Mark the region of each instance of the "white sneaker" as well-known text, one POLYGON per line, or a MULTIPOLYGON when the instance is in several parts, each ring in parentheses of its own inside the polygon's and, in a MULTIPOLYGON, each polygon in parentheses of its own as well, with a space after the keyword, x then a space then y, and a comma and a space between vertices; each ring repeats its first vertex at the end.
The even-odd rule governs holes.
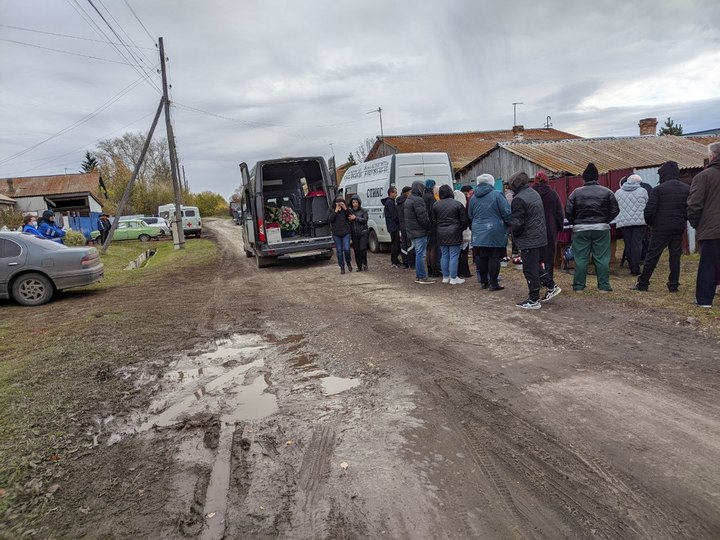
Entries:
POLYGON ((562 292, 562 290, 557 284, 553 289, 549 289, 547 290, 545 296, 539 301, 543 302, 547 301, 553 298, 562 292))
POLYGON ((450 278, 443 278, 442 281, 442 283, 446 284, 451 282, 450 278))
POLYGON ((462 284, 466 281, 464 279, 457 277, 459 278, 454 278, 449 280, 449 282, 451 285, 455 285, 462 284))

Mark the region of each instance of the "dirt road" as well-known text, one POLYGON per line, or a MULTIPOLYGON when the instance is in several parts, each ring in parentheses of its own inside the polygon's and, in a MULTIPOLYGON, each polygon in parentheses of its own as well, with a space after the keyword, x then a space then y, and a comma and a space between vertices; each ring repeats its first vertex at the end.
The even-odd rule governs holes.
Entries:
POLYGON ((591 299, 563 294, 534 313, 514 308, 519 292, 485 293, 476 284, 417 286, 408 271, 387 269, 387 256, 370 257, 371 272, 340 275, 335 263, 300 261, 260 270, 244 255, 236 227, 224 220, 207 224, 223 249, 220 265, 197 286, 208 288, 207 301, 196 310, 194 333, 208 344, 154 363, 136 365, 118 373, 151 398, 149 406, 101 419, 96 459, 97 486, 106 485, 107 475, 121 477, 123 491, 84 487, 83 518, 64 523, 68 537, 227 538, 609 538, 720 538, 720 350, 717 340, 688 325, 670 325, 646 313, 613 310, 591 299))

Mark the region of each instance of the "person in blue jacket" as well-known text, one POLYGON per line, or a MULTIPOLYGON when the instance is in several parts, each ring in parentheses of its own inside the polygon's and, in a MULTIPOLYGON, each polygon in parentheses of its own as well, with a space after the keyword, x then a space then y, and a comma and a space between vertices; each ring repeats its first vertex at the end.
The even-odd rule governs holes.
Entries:
POLYGON ((66 232, 55 223, 55 216, 54 212, 50 210, 46 210, 42 215, 42 221, 38 229, 44 239, 45 238, 54 241, 58 243, 62 243, 66 232))
POLYGON ((23 223, 22 232, 28 234, 43 238, 43 236, 37 228, 37 220, 35 216, 30 215, 26 215, 23 219, 23 223))
POLYGON ((473 254, 477 270, 477 278, 483 288, 492 291, 498 291, 504 288, 498 282, 502 258, 506 255, 507 243, 507 230, 510 223, 511 211, 510 206, 505 197, 501 192, 494 189, 495 179, 489 174, 483 174, 477 177, 477 186, 468 202, 467 212, 471 223, 473 254))

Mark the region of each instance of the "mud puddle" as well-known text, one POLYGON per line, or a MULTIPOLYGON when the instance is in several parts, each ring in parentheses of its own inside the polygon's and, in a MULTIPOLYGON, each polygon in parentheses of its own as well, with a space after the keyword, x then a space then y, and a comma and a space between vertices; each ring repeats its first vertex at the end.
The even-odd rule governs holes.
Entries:
POLYGON ((323 393, 327 395, 335 395, 360 385, 361 381, 360 379, 354 378, 349 379, 332 376, 327 376, 320 379, 323 393))

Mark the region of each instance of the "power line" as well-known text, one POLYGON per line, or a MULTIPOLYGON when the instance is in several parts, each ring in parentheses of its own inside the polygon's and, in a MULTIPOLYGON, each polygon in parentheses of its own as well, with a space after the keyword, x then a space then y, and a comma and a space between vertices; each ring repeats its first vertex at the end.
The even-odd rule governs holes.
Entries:
POLYGON ((128 0, 124 0, 125 4, 132 13, 138 22, 142 27, 145 31, 146 33, 153 43, 155 43, 155 40, 136 13, 129 3, 128 0))
MULTIPOLYGON (((89 3, 98 14, 108 27, 118 39, 122 45, 127 51, 139 64, 143 64, 147 68, 148 66, 145 60, 139 55, 133 52, 127 44, 110 23, 102 14, 95 5, 92 0, 88 0, 89 3)), ((98 0, 99 2, 115 23, 130 41, 134 45, 132 40, 102 1, 103 0, 98 0)))
POLYGON ((129 92, 139 85, 147 76, 147 73, 139 79, 127 86, 99 107, 92 112, 86 115, 82 118, 39 142, 6 158, 0 159, 0 166, 31 151, 45 143, 66 133, 76 128, 85 123, 107 109, 129 92))
POLYGON ((0 38, 0 41, 3 41, 27 46, 60 53, 76 56, 97 60, 123 65, 134 66, 132 63, 126 62, 99 57, 77 53, 38 45, 30 43, 13 40, 4 38, 0 38))
MULTIPOLYGON (((99 36, 116 51, 118 55, 131 65, 131 66, 139 75, 143 75, 145 72, 143 67, 133 63, 125 56, 118 46, 114 45, 108 36, 85 9, 80 4, 78 0, 66 0, 67 2, 93 30, 99 36)), ((160 90, 156 83, 150 79, 146 80, 156 91, 160 92, 160 90)))
MULTIPOLYGON (((31 32, 41 34, 73 39, 86 41, 100 43, 107 43, 106 41, 78 36, 45 31, 40 30, 14 26, 10 25, 0 24, 0 27, 23 31, 31 32)), ((150 47, 143 47, 134 45, 132 46, 138 49, 155 50, 154 48, 150 47)), ((115 45, 120 45, 116 43, 112 43, 115 45)))

